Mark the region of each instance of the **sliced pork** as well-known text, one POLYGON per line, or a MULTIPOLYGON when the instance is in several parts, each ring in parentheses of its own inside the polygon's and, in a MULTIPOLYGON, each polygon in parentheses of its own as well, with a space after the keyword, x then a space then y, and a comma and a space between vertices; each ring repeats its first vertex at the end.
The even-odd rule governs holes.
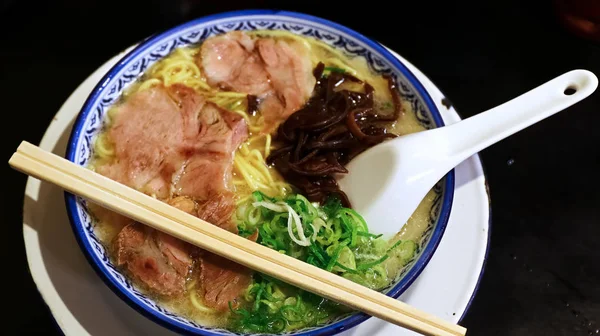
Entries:
POLYGON ((133 223, 124 227, 118 235, 115 244, 118 265, 126 267, 134 276, 140 280, 152 291, 160 295, 170 296, 181 294, 185 289, 185 283, 188 273, 191 269, 193 262, 190 257, 191 249, 186 243, 139 223, 133 223))
POLYGON ((187 196, 178 196, 176 197, 168 200, 167 203, 172 206, 180 210, 192 215, 196 215, 197 211, 197 203, 191 198, 187 196))
POLYGON ((310 97, 316 81, 312 73, 312 66, 309 54, 304 44, 297 42, 288 43, 282 40, 277 40, 266 38, 262 38, 257 43, 259 52, 265 64, 265 68, 269 74, 272 86, 283 106, 283 109, 277 112, 269 109, 268 113, 264 114, 265 122, 267 125, 275 124, 286 119, 291 114, 301 108, 310 97))
MULTIPOLYGON (((109 139, 115 145, 115 159, 110 163, 97 167, 99 173, 145 193, 152 195, 185 212, 195 215, 237 234, 237 228, 231 219, 235 206, 231 179, 234 152, 247 137, 248 132, 244 119, 236 114, 222 109, 204 99, 192 89, 183 85, 177 84, 167 88, 158 86, 134 93, 116 111, 113 125, 108 132, 109 139)), ((124 226, 114 241, 118 265, 125 267, 135 277, 156 293, 169 296, 181 294, 185 289, 185 281, 192 266, 191 254, 197 249, 178 239, 138 223, 131 223, 124 226)), ((207 279, 216 273, 204 274, 207 279)), ((206 254, 201 258, 210 258, 211 254, 206 254)), ((238 265, 237 268, 247 270, 238 265)), ((242 283, 234 279, 235 283, 242 283)))
POLYGON ((115 147, 115 159, 113 163, 97 167, 99 173, 135 189, 160 198, 169 197, 171 176, 178 171, 185 160, 185 156, 179 150, 184 140, 182 114, 178 106, 163 87, 155 87, 134 94, 116 111, 112 127, 108 130, 108 135, 115 147))
POLYGON ((203 202, 208 200, 210 195, 230 192, 229 196, 233 198, 231 182, 232 163, 235 150, 248 137, 247 125, 241 116, 220 108, 214 104, 206 101, 192 89, 183 85, 178 84, 167 88, 159 86, 135 93, 122 105, 118 108, 113 125, 108 132, 109 138, 115 147, 115 160, 110 163, 97 167, 98 172, 131 187, 161 199, 179 195, 188 196, 203 202))
MULTIPOLYGON (((217 310, 223 311, 228 309, 229 302, 232 302, 232 307, 236 307, 242 294, 251 282, 252 270, 237 264, 225 258, 212 254, 207 254, 200 259, 200 280, 203 285, 205 304, 217 310)), ((254 233, 246 238, 256 243, 259 234, 258 229, 254 233)))
POLYGON ((199 204, 197 216, 213 224, 221 227, 229 231, 237 233, 237 228, 231 220, 231 216, 235 208, 233 189, 231 182, 234 155, 235 151, 247 137, 248 132, 246 123, 242 117, 237 114, 221 109, 214 105, 206 105, 197 119, 201 125, 197 141, 190 150, 194 153, 186 162, 183 172, 175 184, 176 193, 193 197, 199 204))
POLYGON ((235 209, 235 203, 233 200, 233 196, 229 191, 222 194, 215 194, 207 200, 199 204, 199 208, 197 212, 198 217, 204 220, 220 227, 226 230, 238 234, 238 229, 231 219, 231 215, 235 209))
POLYGON ((232 173, 234 152, 247 137, 247 125, 242 117, 234 113, 219 108, 215 105, 207 104, 197 118, 199 126, 197 137, 193 145, 185 149, 192 154, 186 162, 184 170, 175 186, 177 193, 190 196, 202 200, 208 200, 211 195, 233 190, 230 183, 232 173))
POLYGON ((263 132, 271 132, 290 115, 304 105, 311 95, 315 83, 309 51, 304 44, 297 42, 289 42, 268 37, 254 39, 243 32, 237 31, 220 35, 207 39, 202 45, 197 64, 202 67, 209 83, 226 89, 249 94, 258 97, 260 101, 259 110, 264 119, 265 125, 263 132))
POLYGON ((229 309, 229 302, 231 302, 233 307, 237 306, 242 295, 251 282, 251 270, 241 266, 229 260, 213 254, 209 254, 201 258, 200 265, 200 279, 202 283, 204 291, 204 303, 213 308, 220 311, 225 311, 229 309))
POLYGON ((200 65, 203 69, 209 84, 238 92, 244 92, 255 95, 260 95, 270 91, 269 78, 260 58, 254 51, 255 47, 254 42, 247 34, 237 31, 207 39, 202 45, 200 53, 200 65))

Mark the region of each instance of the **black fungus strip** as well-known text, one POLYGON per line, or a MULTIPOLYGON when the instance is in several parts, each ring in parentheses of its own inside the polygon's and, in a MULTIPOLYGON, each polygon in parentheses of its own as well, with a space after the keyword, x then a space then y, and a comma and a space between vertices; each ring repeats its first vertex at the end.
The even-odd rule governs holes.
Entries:
POLYGON ((267 159, 288 182, 296 187, 311 201, 324 202, 330 195, 338 195, 344 206, 351 207, 348 197, 339 187, 334 176, 338 174, 346 174, 347 170, 344 165, 357 155, 368 148, 397 135, 386 132, 386 126, 399 119, 401 112, 400 96, 395 83, 391 77, 386 76, 394 107, 394 113, 378 114, 374 103, 374 87, 347 73, 330 72, 328 76, 324 76, 324 65, 320 62, 312 73, 317 80, 311 97, 307 103, 280 125, 273 143, 280 148, 273 151, 267 159), (353 91, 340 87, 345 80, 363 85, 363 91, 353 91))

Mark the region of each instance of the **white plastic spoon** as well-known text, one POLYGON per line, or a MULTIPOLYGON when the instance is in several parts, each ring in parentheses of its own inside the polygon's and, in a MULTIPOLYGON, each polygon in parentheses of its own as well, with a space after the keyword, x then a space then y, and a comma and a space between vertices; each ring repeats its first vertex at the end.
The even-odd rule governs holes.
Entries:
POLYGON ((452 125, 398 137, 375 146, 360 154, 347 165, 348 173, 341 177, 338 181, 342 190, 346 192, 354 208, 365 217, 371 231, 389 236, 397 233, 411 216, 430 189, 451 170, 464 160, 503 139, 586 98, 597 88, 598 80, 594 74, 585 70, 572 70, 506 103, 452 125))

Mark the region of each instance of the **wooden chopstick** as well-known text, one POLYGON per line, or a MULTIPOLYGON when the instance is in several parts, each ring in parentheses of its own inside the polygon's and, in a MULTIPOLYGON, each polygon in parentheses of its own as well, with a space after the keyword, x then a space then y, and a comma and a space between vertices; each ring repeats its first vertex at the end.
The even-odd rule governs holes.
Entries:
POLYGON ((9 163, 13 168, 33 177, 55 184, 68 191, 137 221, 252 269, 274 277, 295 286, 389 322, 425 335, 465 335, 467 329, 417 309, 400 301, 304 262, 283 254, 227 231, 175 208, 165 203, 51 153, 24 141, 10 159, 9 163))

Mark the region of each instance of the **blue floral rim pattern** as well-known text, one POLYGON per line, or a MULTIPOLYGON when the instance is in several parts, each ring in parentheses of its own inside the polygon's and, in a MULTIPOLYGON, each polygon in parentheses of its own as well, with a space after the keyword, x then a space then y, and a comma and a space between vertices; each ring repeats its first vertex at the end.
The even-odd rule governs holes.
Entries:
MULTIPOLYGON (((420 123, 426 128, 439 127, 444 125, 436 106, 429 95, 413 74, 397 59, 379 44, 341 25, 309 15, 291 12, 267 10, 247 10, 207 16, 184 24, 146 39, 119 61, 101 80, 87 99, 74 125, 67 147, 67 159, 79 165, 86 165, 93 147, 93 138, 102 127, 102 120, 105 112, 119 97, 124 88, 139 77, 148 67, 178 47, 198 43, 211 36, 233 30, 282 29, 295 33, 313 37, 337 47, 350 56, 364 57, 371 69, 379 73, 389 74, 397 80, 402 97, 410 102, 420 123)), ((235 333, 222 329, 205 327, 169 311, 145 296, 111 263, 103 245, 95 235, 85 200, 65 192, 67 210, 76 238, 86 257, 95 270, 110 288, 122 299, 139 312, 156 322, 179 333, 194 335, 231 335, 235 333)), ((454 169, 434 188, 437 197, 430 211, 431 229, 426 233, 428 239, 419 255, 405 271, 398 283, 384 291, 388 296, 397 297, 411 285, 428 263, 440 242, 449 218, 454 192, 454 169)), ((357 313, 324 326, 300 331, 292 334, 305 336, 332 335, 351 328, 369 318, 367 314, 357 313)))

